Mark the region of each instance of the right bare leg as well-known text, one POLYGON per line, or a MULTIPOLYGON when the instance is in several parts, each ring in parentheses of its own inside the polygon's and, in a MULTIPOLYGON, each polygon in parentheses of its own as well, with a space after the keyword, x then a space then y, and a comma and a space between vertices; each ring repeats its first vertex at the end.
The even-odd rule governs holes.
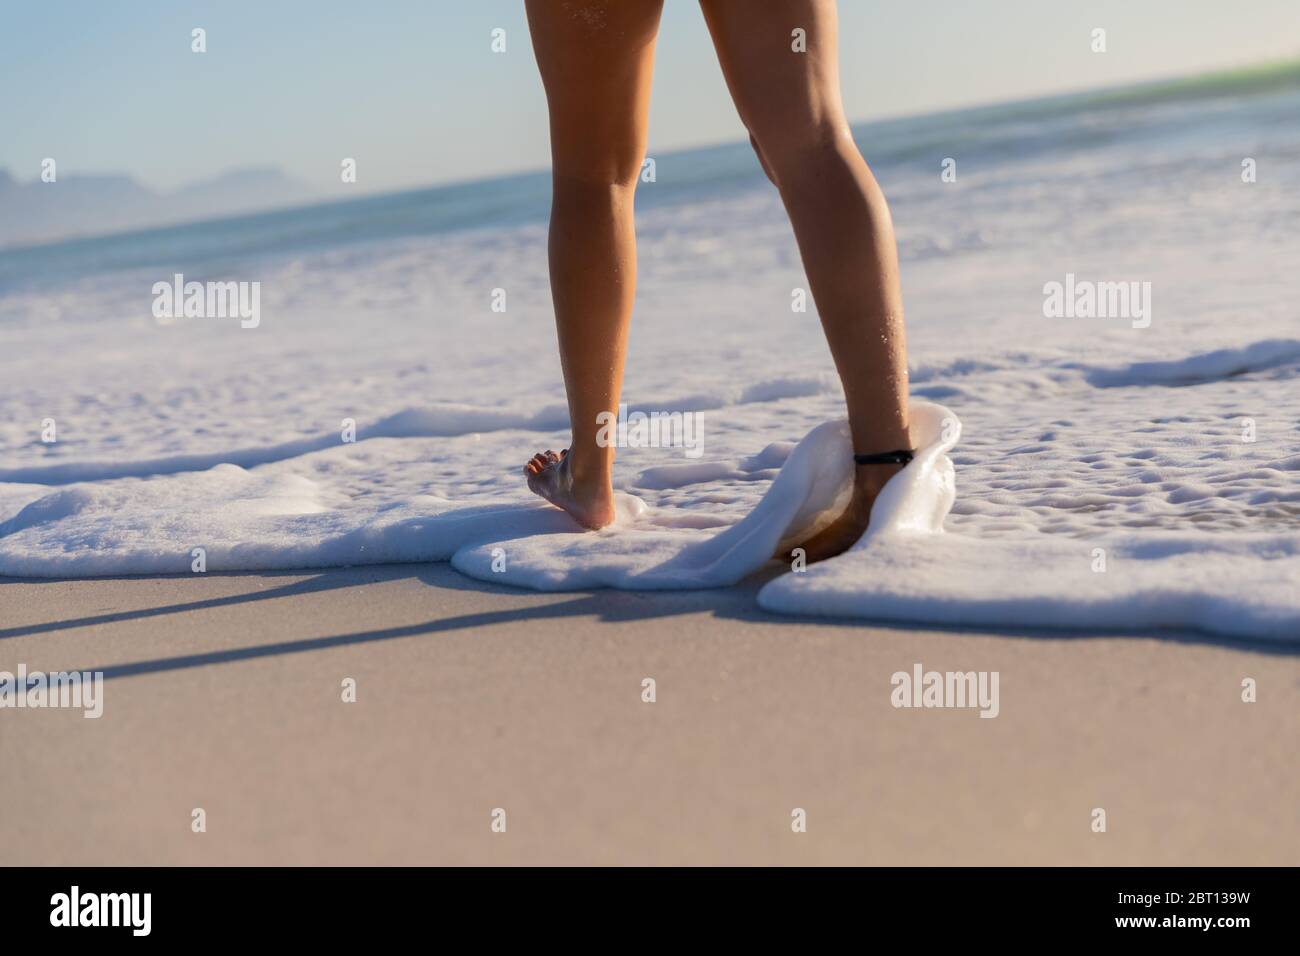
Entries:
MULTIPOLYGON (((729 89, 765 169, 778 188, 791 221, 817 308, 845 393, 854 452, 872 454, 908 448, 907 373, 902 301, 892 224, 885 199, 851 137, 839 90, 835 0, 700 0, 729 89), (805 31, 806 53, 792 50, 792 30, 805 31)), ((831 556, 850 547, 865 531, 876 495, 901 465, 858 465, 853 498, 846 512, 826 530, 803 544, 809 561, 831 556)))
POLYGON ((615 519, 611 478, 615 447, 596 443, 599 414, 617 414, 636 279, 633 198, 645 152, 654 47, 663 0, 526 0, 530 31, 549 106, 553 173, 553 194, 549 239, 550 279, 572 429, 570 448, 558 455, 550 451, 537 455, 524 467, 530 488, 563 509, 588 528, 600 528, 615 519))

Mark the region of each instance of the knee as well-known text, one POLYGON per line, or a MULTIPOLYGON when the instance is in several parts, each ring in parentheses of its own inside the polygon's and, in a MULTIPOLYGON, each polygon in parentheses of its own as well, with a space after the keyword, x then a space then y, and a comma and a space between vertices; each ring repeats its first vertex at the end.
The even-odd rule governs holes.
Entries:
POLYGON ((779 186, 776 176, 771 166, 768 162, 757 140, 751 132, 749 138, 750 144, 756 155, 763 171, 769 180, 775 185, 779 186))
POLYGON ((800 130, 778 130, 751 136, 751 141, 768 176, 779 188, 808 176, 817 176, 829 167, 863 162, 846 124, 815 124, 800 130))
POLYGON ((589 145, 585 148, 555 155, 553 159, 553 176, 556 187, 585 191, 598 190, 619 191, 635 189, 640 176, 644 159, 643 150, 636 141, 624 144, 600 146, 589 145))
POLYGON ((552 206, 574 209, 625 209, 630 213, 635 192, 636 176, 631 178, 621 175, 608 175, 601 171, 563 171, 555 168, 552 177, 552 206))
POLYGON ((636 178, 629 179, 622 175, 607 175, 605 171, 573 170, 563 171, 557 168, 552 174, 552 218, 562 215, 585 217, 612 217, 630 220, 633 214, 636 178))

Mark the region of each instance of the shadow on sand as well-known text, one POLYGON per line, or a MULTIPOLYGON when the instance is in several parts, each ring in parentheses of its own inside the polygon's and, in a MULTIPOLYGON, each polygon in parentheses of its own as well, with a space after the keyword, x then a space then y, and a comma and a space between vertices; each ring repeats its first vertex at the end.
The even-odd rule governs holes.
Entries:
MULTIPOLYGON (((102 671, 105 679, 125 678, 423 635, 435 635, 501 624, 560 618, 589 618, 613 624, 703 613, 768 629, 800 624, 834 627, 864 627, 914 633, 932 632, 992 635, 1010 640, 1153 639, 1189 644, 1207 644, 1265 655, 1300 656, 1297 645, 1232 639, 1217 635, 1178 631, 1126 632, 960 627, 879 621, 775 615, 758 608, 755 596, 764 583, 787 571, 775 563, 735 587, 692 591, 631 591, 537 592, 486 583, 462 575, 445 563, 434 564, 390 565, 310 571, 215 575, 206 577, 254 577, 261 581, 290 578, 290 582, 238 594, 0 629, 0 640, 70 629, 122 623, 194 611, 264 602, 397 580, 413 578, 432 588, 500 595, 535 595, 546 603, 452 616, 441 616, 420 623, 145 660, 116 665, 80 667, 76 670, 102 671)), ((54 587, 70 583, 61 579, 0 579, 0 594, 13 583, 54 587)))

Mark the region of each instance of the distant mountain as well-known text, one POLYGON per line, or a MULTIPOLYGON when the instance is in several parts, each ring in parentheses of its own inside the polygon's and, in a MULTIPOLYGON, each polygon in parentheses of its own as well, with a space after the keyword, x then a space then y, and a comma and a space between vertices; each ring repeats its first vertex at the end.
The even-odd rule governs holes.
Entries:
POLYGON ((0 169, 0 247, 151 227, 218 216, 244 213, 307 202, 322 197, 320 192, 272 167, 236 170, 165 193, 154 191, 123 175, 60 175, 55 183, 17 181, 6 169, 0 169))
POLYGON ((169 201, 188 205, 201 209, 210 209, 212 214, 222 212, 245 212, 255 208, 268 208, 280 205, 288 205, 310 199, 320 198, 320 194, 306 185, 285 175, 282 171, 274 168, 251 168, 227 172, 216 177, 186 186, 170 194, 169 201))

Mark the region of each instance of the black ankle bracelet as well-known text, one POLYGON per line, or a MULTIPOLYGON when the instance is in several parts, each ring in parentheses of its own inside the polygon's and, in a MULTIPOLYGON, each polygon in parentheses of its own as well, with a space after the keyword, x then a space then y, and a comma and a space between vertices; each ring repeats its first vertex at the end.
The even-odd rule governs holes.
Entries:
POLYGON ((854 460, 857 465, 889 464, 906 464, 912 461, 914 457, 914 451, 907 449, 871 454, 854 454, 854 460))

